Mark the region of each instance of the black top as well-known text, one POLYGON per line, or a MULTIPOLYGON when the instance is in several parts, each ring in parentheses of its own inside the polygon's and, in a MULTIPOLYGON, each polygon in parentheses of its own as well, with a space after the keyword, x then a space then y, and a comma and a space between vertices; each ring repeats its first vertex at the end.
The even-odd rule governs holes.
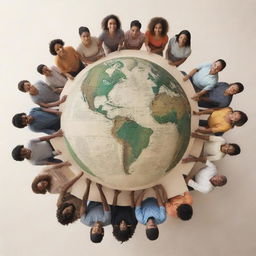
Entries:
POLYGON ((111 213, 111 224, 114 225, 119 225, 122 220, 123 220, 127 223, 125 224, 136 226, 138 222, 135 216, 135 209, 129 206, 112 206, 111 213))

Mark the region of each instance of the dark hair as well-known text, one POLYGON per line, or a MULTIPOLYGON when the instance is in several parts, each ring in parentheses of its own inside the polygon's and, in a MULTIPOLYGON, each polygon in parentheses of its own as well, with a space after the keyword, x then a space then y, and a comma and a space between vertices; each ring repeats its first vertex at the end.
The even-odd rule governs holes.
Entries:
POLYGON ((24 85, 26 82, 30 82, 27 80, 21 80, 18 84, 18 89, 23 92, 27 92, 24 90, 24 85))
POLYGON ((35 177, 34 181, 32 183, 31 187, 33 192, 37 194, 45 194, 48 190, 50 188, 51 184, 50 185, 51 177, 47 174, 43 174, 41 175, 37 175, 39 176, 35 177), (42 181, 47 181, 48 183, 47 187, 42 190, 39 190, 37 186, 39 182, 41 182, 42 181))
POLYGON ((113 226, 113 232, 112 232, 114 237, 119 241, 122 243, 129 240, 129 238, 131 238, 133 236, 134 232, 135 229, 131 227, 127 227, 127 229, 125 230, 120 230, 119 226, 113 226))
POLYGON ((162 30, 161 35, 162 37, 166 35, 168 31, 169 27, 167 20, 161 17, 155 17, 151 19, 148 25, 148 30, 149 30, 151 35, 154 35, 154 29, 155 25, 160 23, 162 26, 162 30))
POLYGON ((219 59, 214 62, 220 62, 222 67, 223 68, 219 71, 221 71, 226 67, 226 63, 223 59, 219 59))
POLYGON ((234 152, 232 153, 230 153, 228 154, 232 156, 240 154, 241 150, 239 146, 239 145, 232 143, 230 143, 228 144, 234 147, 234 152))
POLYGON ((245 124, 248 120, 248 118, 246 114, 244 112, 235 110, 235 111, 232 112, 238 112, 239 113, 241 117, 240 120, 239 119, 236 123, 235 121, 234 124, 236 126, 241 126, 245 124))
POLYGON ((242 92, 244 89, 244 88, 243 84, 239 82, 236 82, 231 84, 236 84, 238 87, 238 93, 242 92))
POLYGON ((183 34, 186 35, 187 39, 185 46, 185 47, 189 47, 191 44, 191 35, 189 31, 187 30, 182 30, 179 34, 175 35, 176 37, 176 41, 177 43, 180 36, 181 35, 183 34))
POLYGON ((81 37, 82 33, 87 32, 90 34, 90 32, 88 28, 86 27, 81 26, 80 28, 79 26, 79 34, 81 37))
POLYGON ((104 31, 108 31, 108 22, 110 19, 114 19, 116 22, 117 26, 117 30, 121 29, 121 23, 118 17, 117 16, 112 14, 113 15, 109 15, 105 17, 102 21, 101 26, 104 31))
POLYGON ((49 44, 49 50, 52 55, 57 55, 56 51, 55 51, 54 47, 56 44, 60 44, 60 45, 64 46, 64 44, 65 44, 63 40, 59 39, 54 39, 56 40, 52 40, 49 44))
POLYGON ((149 240, 156 240, 158 238, 159 234, 159 232, 158 227, 156 227, 154 228, 146 229, 146 235, 149 240))
POLYGON ((186 221, 190 219, 191 219, 191 218, 193 214, 193 209, 191 205, 187 204, 182 204, 178 206, 176 210, 177 210, 177 215, 181 220, 186 221))
POLYGON ((43 68, 47 65, 41 64, 37 66, 37 69, 38 73, 43 74, 43 68))
POLYGON ((219 183, 218 182, 218 186, 224 186, 227 182, 227 177, 223 175, 220 175, 221 179, 219 183))
POLYGON ((137 20, 133 20, 130 24, 130 28, 134 26, 139 28, 140 29, 141 29, 141 25, 142 26, 140 22, 137 20))
POLYGON ((21 156, 21 149, 24 148, 24 145, 17 145, 12 151, 12 156, 14 160, 19 161, 23 161, 24 159, 25 158, 21 156))
POLYGON ((70 223, 74 222, 76 220, 76 216, 75 212, 76 210, 73 204, 67 203, 63 203, 57 208, 57 211, 56 215, 59 223, 63 224, 64 225, 68 225, 70 223), (72 213, 70 214, 63 214, 63 210, 67 207, 69 206, 72 206, 73 208, 72 213))
MULTIPOLYGON (((105 233, 97 234, 99 233, 92 234, 92 229, 91 227, 90 234, 90 238, 93 243, 100 243, 102 241, 104 234, 105 233)), ((104 233, 104 229, 102 227, 102 229, 104 233)))
POLYGON ((23 128, 27 126, 23 124, 22 121, 22 116, 27 114, 25 113, 17 113, 19 114, 15 114, 12 119, 12 123, 15 127, 19 128, 23 128))

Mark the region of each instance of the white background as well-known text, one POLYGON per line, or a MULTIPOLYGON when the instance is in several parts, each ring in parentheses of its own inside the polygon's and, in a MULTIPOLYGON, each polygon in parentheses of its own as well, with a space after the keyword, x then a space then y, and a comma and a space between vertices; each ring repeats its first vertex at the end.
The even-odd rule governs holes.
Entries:
POLYGON ((72 1, 62 0, 28 1, 6 1, 0 0, 0 55, 1 59, 0 76, 1 82, 0 105, 0 128, 1 175, 0 182, 1 208, 0 229, 0 255, 7 256, 98 255, 102 254, 113 255, 161 255, 183 256, 214 255, 253 256, 256 252, 255 237, 256 233, 255 222, 256 211, 255 196, 255 181, 256 175, 254 163, 255 151, 255 93, 255 68, 256 24, 255 20, 256 2, 247 0, 241 1, 202 0, 192 1, 112 0, 104 1, 96 0, 90 1, 80 0, 72 1), (226 139, 241 145, 242 153, 236 157, 227 157, 218 164, 220 172, 228 176, 228 184, 207 195, 194 193, 194 218, 187 222, 169 218, 160 228, 160 238, 154 242, 147 241, 143 225, 138 225, 134 238, 122 245, 115 240, 111 233, 111 227, 106 227, 104 240, 100 245, 92 244, 89 239, 89 229, 78 221, 70 226, 61 226, 56 219, 56 195, 34 195, 30 188, 32 179, 42 168, 31 166, 25 161, 20 163, 13 161, 10 155, 14 146, 25 143, 30 138, 40 136, 25 129, 12 128, 11 119, 15 113, 29 110, 32 106, 29 96, 18 91, 17 84, 22 79, 34 81, 41 77, 36 71, 37 65, 43 63, 50 65, 54 62, 47 46, 51 39, 62 38, 69 45, 76 47, 80 41, 77 30, 81 26, 89 26, 92 35, 98 36, 101 31, 100 26, 102 18, 111 13, 119 15, 124 30, 128 30, 130 21, 138 18, 143 25, 142 29, 144 32, 151 17, 162 16, 168 20, 170 25, 169 37, 173 36, 181 30, 188 29, 192 35, 192 56, 179 68, 188 72, 202 62, 224 58, 227 62, 227 67, 220 75, 220 81, 231 82, 241 81, 245 86, 245 92, 234 97, 231 107, 247 112, 250 121, 243 127, 234 129, 225 134, 226 139))

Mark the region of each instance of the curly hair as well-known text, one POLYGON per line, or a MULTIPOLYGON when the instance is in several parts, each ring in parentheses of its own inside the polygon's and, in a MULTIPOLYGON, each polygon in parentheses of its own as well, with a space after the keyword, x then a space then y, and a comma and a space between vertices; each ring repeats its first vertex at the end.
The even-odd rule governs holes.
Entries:
POLYGON ((54 47, 56 44, 60 44, 60 45, 64 46, 64 44, 65 44, 63 40, 59 39, 56 39, 52 40, 49 44, 49 50, 52 55, 57 55, 56 51, 55 51, 54 47))
POLYGON ((75 212, 76 210, 74 205, 69 203, 62 203, 57 209, 56 215, 59 223, 61 223, 63 225, 67 225, 75 221, 76 220, 76 216, 75 212), (67 207, 68 207, 71 206, 73 207, 72 213, 70 214, 63 214, 63 210, 67 207))
POLYGON ((187 30, 183 30, 178 34, 176 36, 176 42, 178 42, 179 38, 182 34, 186 35, 187 39, 186 44, 185 42, 185 47, 189 47, 191 44, 191 35, 189 31, 187 30))
POLYGON ((104 31, 108 31, 108 22, 110 19, 114 19, 116 22, 117 26, 117 30, 121 29, 121 23, 119 19, 116 15, 111 14, 111 15, 106 16, 102 21, 101 26, 104 31))
POLYGON ((32 191, 37 194, 44 194, 48 191, 51 186, 51 176, 47 174, 41 174, 43 175, 38 175, 33 181, 31 185, 32 191), (48 183, 47 187, 42 190, 38 189, 38 186, 37 186, 39 182, 41 182, 42 181, 47 181, 48 183))
POLYGON ((120 230, 119 226, 113 226, 113 232, 112 232, 114 237, 119 241, 122 243, 129 240, 133 235, 135 230, 135 228, 129 227, 128 226, 126 230, 120 230))
POLYGON ((27 80, 21 80, 18 84, 18 89, 22 92, 26 92, 24 88, 24 84, 27 82, 30 82, 27 80))
POLYGON ((182 204, 178 206, 176 210, 177 210, 177 215, 181 220, 186 221, 190 219, 191 219, 191 218, 193 214, 193 209, 191 205, 187 204, 182 204))
POLYGON ((167 33, 169 29, 169 26, 167 20, 161 17, 155 17, 151 19, 148 25, 148 30, 149 30, 151 35, 152 35, 156 34, 154 33, 154 29, 156 25, 156 24, 160 24, 162 25, 162 29, 161 36, 164 37, 167 33))

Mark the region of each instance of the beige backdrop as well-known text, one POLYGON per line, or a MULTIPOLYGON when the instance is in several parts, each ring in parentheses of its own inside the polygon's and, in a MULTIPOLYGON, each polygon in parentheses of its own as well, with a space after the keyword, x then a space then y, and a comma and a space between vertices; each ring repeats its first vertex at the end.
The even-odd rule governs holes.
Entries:
POLYGON ((0 74, 1 82, 0 107, 1 119, 0 149, 2 162, 0 184, 1 194, 0 243, 0 255, 6 256, 101 255, 161 255, 184 256, 213 255, 252 256, 256 253, 255 237, 256 233, 255 225, 256 207, 254 196, 256 191, 255 184, 256 173, 254 165, 255 123, 255 103, 256 93, 254 81, 255 66, 256 24, 255 20, 256 2, 252 0, 234 1, 209 0, 187 1, 158 0, 130 1, 113 0, 103 1, 98 0, 88 1, 49 0, 41 1, 36 0, 14 1, 1 0, 0 17, 0 39, 1 63, 0 74), (92 244, 89 240, 89 229, 78 221, 72 225, 63 227, 56 220, 56 196, 42 196, 33 194, 30 187, 33 177, 40 171, 40 167, 30 166, 27 162, 19 163, 11 160, 10 153, 14 145, 26 143, 28 139, 40 136, 25 129, 21 130, 12 127, 11 120, 13 114, 29 110, 32 105, 28 95, 20 93, 17 89, 17 81, 24 79, 34 81, 41 77, 35 72, 39 63, 52 64, 53 59, 48 50, 48 42, 54 38, 61 38, 69 45, 76 46, 79 42, 78 27, 82 25, 90 28, 93 35, 99 35, 101 19, 111 12, 120 16, 124 30, 127 30, 131 20, 138 19, 142 22, 144 31, 150 18, 154 16, 163 16, 170 22, 170 38, 184 28, 190 30, 192 37, 192 55, 180 68, 188 72, 202 62, 224 58, 227 62, 227 67, 220 75, 220 81, 232 82, 241 81, 245 86, 245 92, 234 97, 231 107, 247 112, 250 120, 244 127, 234 129, 224 135, 228 140, 240 144, 242 149, 241 155, 237 157, 227 157, 218 164, 220 172, 228 175, 228 185, 207 195, 194 193, 194 218, 187 222, 169 218, 167 222, 160 226, 160 238, 153 243, 146 239, 144 227, 139 224, 132 240, 124 244, 116 242, 111 233, 111 227, 106 227, 104 241, 99 245, 92 244))

